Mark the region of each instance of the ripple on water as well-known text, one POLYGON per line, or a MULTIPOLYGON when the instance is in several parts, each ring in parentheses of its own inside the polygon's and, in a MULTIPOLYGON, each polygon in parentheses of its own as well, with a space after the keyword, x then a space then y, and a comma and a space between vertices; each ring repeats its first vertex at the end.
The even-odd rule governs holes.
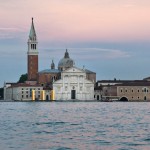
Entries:
MULTIPOLYGON (((51 150, 72 150, 72 148, 64 147, 52 147, 51 150)), ((73 149, 76 150, 78 149, 73 149)))
POLYGON ((54 126, 61 126, 67 124, 67 122, 65 122, 59 121, 61 122, 57 121, 59 122, 52 121, 50 122, 38 122, 32 125, 37 126, 45 126, 49 127, 54 126))
POLYGON ((83 103, 19 103, 0 103, 0 111, 1 109, 0 118, 0 144, 1 142, 0 149, 25 150, 29 149, 34 150, 49 150, 47 149, 56 150, 71 150, 69 149, 78 150, 84 150, 82 149, 91 150, 101 150, 106 149, 117 150, 126 150, 131 149, 137 150, 139 149, 146 150, 150 149, 150 138, 149 134, 150 124, 150 117, 149 113, 150 103, 83 103))

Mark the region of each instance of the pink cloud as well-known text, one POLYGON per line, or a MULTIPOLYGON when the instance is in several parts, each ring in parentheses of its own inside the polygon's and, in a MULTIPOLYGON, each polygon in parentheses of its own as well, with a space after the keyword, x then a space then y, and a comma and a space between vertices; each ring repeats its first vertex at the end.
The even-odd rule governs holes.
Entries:
POLYGON ((14 28, 18 26, 23 27, 28 33, 30 27, 31 17, 34 17, 35 25, 37 33, 41 40, 54 41, 60 40, 67 41, 107 41, 140 40, 144 40, 150 37, 150 30, 148 30, 150 23, 149 15, 150 13, 150 2, 145 0, 141 2, 142 1, 136 0, 132 0, 122 1, 124 0, 117 1, 101 0, 103 1, 95 0, 92 1, 84 0, 71 1, 67 0, 51 0, 53 1, 46 0, 41 3, 41 0, 33 1, 15 1, 11 0, 15 3, 9 3, 5 0, 0 7, 0 16, 3 27, 8 27, 13 26, 14 28))

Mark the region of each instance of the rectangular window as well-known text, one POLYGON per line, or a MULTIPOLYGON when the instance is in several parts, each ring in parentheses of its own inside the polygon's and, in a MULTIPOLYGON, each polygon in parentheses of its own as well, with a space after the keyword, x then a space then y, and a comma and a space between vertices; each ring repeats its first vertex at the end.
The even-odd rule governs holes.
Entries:
POLYGON ((30 98, 32 95, 32 89, 30 89, 30 98))

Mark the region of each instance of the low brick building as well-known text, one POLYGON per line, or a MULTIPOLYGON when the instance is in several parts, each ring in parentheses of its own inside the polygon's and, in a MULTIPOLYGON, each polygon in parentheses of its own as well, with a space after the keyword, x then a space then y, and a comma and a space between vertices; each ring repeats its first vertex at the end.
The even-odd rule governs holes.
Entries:
POLYGON ((150 81, 144 80, 100 80, 102 81, 97 81, 95 89, 95 96, 94 96, 96 100, 100 100, 104 101, 111 100, 130 101, 150 101, 150 81))

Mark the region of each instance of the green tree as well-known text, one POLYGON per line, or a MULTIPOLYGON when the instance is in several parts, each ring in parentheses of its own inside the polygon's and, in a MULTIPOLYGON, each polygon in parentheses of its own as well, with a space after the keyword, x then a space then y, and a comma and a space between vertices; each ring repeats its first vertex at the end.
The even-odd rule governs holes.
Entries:
POLYGON ((25 83, 23 82, 27 81, 27 74, 22 74, 20 77, 19 81, 17 82, 20 83, 25 83))

